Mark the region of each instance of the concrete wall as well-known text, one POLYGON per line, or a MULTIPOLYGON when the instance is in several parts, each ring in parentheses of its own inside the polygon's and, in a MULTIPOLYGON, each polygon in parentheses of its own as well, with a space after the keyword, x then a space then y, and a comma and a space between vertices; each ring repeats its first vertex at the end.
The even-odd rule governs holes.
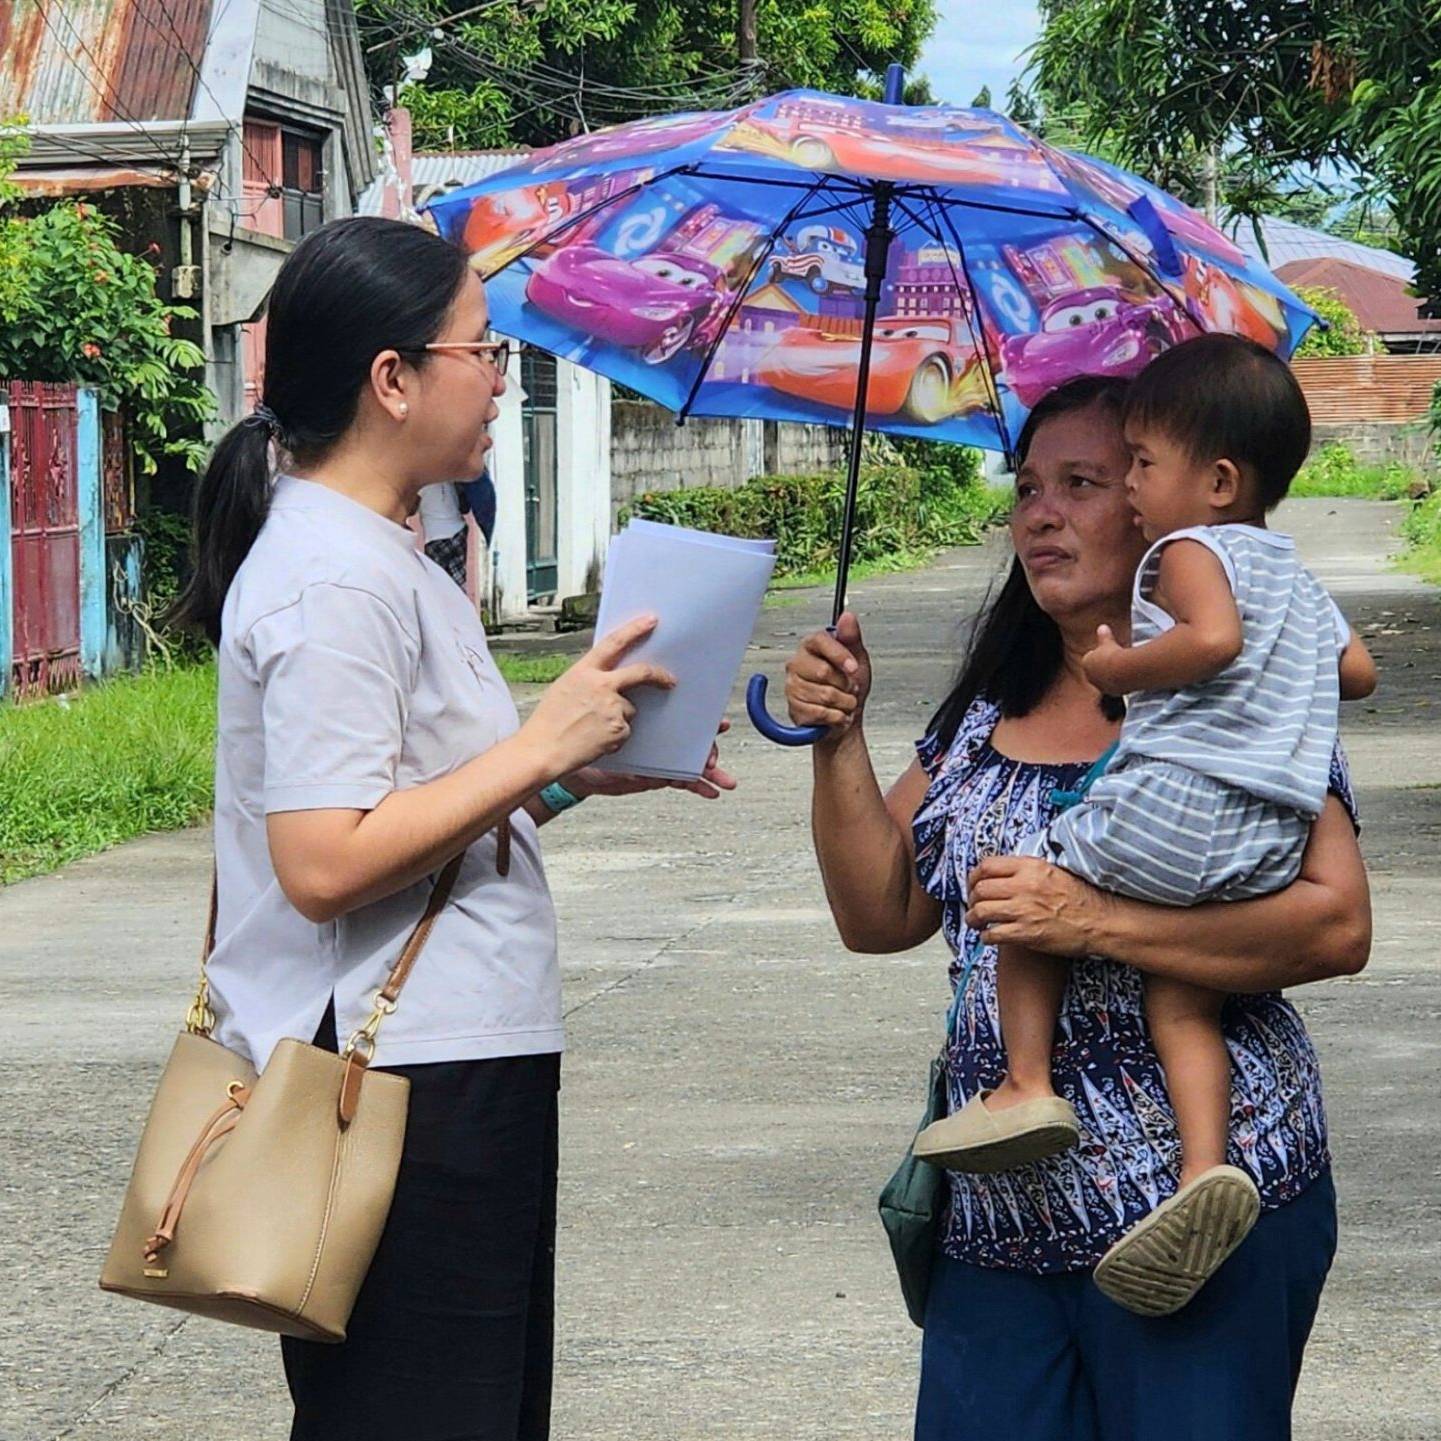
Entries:
POLYGON ((844 431, 833 428, 749 420, 693 419, 678 427, 671 411, 647 402, 616 399, 612 407, 610 456, 612 513, 617 512, 641 493, 707 486, 737 488, 755 475, 823 471, 845 464, 844 431))
POLYGON ((1379 465, 1395 461, 1430 474, 1437 474, 1438 467, 1433 448, 1433 438, 1425 422, 1400 423, 1373 421, 1343 422, 1313 425, 1313 455, 1329 444, 1338 443, 1346 445, 1360 463, 1379 465))

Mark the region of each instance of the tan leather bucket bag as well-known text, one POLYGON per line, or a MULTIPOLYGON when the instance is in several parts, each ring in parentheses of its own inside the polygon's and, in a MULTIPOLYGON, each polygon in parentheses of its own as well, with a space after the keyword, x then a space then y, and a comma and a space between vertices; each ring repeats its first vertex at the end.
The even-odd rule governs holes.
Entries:
MULTIPOLYGON (((229 1322, 314 1340, 342 1342, 355 1298, 373 1257, 391 1204, 405 1134, 409 1081, 369 1067, 379 1026, 392 1010, 457 877, 462 857, 457 856, 439 872, 424 912, 375 1000, 372 1014, 338 1055, 294 1039, 281 1040, 262 1073, 211 1038, 213 1024, 205 967, 215 941, 215 895, 213 891, 197 996, 170 1056, 148 1118, 100 1286, 105 1290, 229 1322)), ((500 853, 508 851, 503 823, 500 853)))

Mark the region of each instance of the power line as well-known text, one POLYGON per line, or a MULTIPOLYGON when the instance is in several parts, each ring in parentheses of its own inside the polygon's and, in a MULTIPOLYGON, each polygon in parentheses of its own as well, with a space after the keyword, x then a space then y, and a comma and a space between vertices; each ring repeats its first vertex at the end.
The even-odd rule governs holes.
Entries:
MULTIPOLYGON (((750 66, 706 70, 686 79, 654 82, 650 87, 612 85, 570 73, 540 60, 521 70, 480 53, 452 35, 432 37, 451 59, 510 94, 530 102, 532 108, 549 108, 559 119, 573 120, 574 95, 583 90, 594 107, 623 118, 635 118, 635 111, 655 112, 673 109, 682 101, 693 101, 701 108, 733 108, 753 95, 755 68, 750 66), (556 105, 547 105, 546 91, 556 105)), ((375 6, 379 13, 414 24, 418 31, 434 26, 434 20, 393 4, 375 6)))
MULTIPOLYGON (((165 0, 156 0, 168 24, 178 48, 195 77, 197 83, 209 97, 223 116, 224 110, 221 102, 204 78, 200 68, 186 46, 173 14, 165 0)), ((278 194, 281 189, 267 171, 245 139, 242 127, 227 118, 227 129, 235 135, 244 151, 266 182, 267 188, 272 194, 278 194)), ((145 7, 141 5, 139 11, 156 35, 160 35, 160 31, 145 13, 145 7)))

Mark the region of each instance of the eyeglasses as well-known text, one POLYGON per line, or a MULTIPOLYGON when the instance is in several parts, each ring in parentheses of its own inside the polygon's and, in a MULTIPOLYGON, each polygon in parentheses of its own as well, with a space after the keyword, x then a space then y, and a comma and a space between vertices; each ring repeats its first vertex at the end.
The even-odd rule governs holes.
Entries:
POLYGON ((475 355, 485 360, 502 375, 506 372, 514 346, 509 338, 496 341, 475 341, 433 342, 420 347, 401 348, 400 353, 413 355, 429 352, 475 355))

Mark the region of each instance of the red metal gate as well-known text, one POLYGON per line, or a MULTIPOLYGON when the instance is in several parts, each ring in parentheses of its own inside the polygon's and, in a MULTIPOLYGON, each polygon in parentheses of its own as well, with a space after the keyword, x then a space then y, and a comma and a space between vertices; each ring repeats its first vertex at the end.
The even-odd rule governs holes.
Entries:
POLYGON ((80 601, 76 391, 73 385, 13 382, 7 386, 11 420, 11 515, 13 558, 13 629, 12 694, 17 696, 67 688, 80 680, 80 601))

